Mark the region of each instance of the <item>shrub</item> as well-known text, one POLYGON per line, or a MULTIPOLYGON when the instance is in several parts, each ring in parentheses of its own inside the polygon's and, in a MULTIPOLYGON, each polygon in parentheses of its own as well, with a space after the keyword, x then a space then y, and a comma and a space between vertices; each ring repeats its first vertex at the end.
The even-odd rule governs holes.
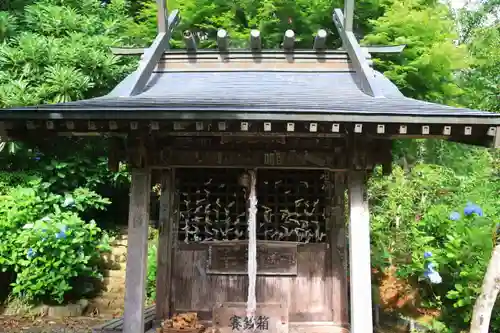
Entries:
POLYGON ((102 209, 110 202, 93 192, 82 188, 78 188, 64 196, 51 193, 46 190, 47 185, 38 180, 32 180, 29 187, 15 187, 0 197, 0 237, 4 240, 0 244, 0 266, 3 271, 11 270, 16 273, 16 279, 13 285, 13 295, 32 302, 49 300, 61 303, 71 294, 86 295, 93 289, 91 284, 81 285, 81 278, 99 277, 98 264, 101 252, 109 249, 107 235, 92 221, 86 222, 78 215, 89 208, 102 209))
POLYGON ((156 287, 157 265, 157 241, 155 242, 150 242, 148 249, 148 259, 147 282, 147 298, 152 301, 156 301, 156 287))
MULTIPOLYGON (((395 266, 397 275, 418 285, 423 307, 440 310, 442 322, 448 326, 451 331, 457 332, 468 327, 475 299, 478 295, 494 242, 495 217, 500 215, 500 203, 497 199, 500 183, 492 181, 492 172, 485 167, 465 176, 450 168, 427 164, 418 163, 410 170, 406 171, 396 166, 392 175, 388 177, 376 177, 371 180, 370 197, 372 204, 372 264, 381 271, 390 265, 395 266)), ((500 322, 492 319, 492 326, 496 327, 500 322)))

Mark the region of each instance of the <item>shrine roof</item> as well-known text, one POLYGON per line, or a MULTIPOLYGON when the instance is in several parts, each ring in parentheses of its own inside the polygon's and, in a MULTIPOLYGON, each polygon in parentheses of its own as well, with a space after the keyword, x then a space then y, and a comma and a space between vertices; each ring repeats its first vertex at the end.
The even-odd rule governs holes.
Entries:
MULTIPOLYGON (((315 114, 327 120, 335 120, 347 115, 373 117, 385 117, 387 122, 392 117, 402 116, 409 118, 445 117, 449 123, 451 118, 469 118, 474 117, 476 122, 500 126, 500 114, 442 105, 404 97, 394 84, 380 73, 375 72, 375 82, 383 93, 383 97, 373 97, 361 91, 359 75, 355 72, 327 72, 321 71, 299 72, 246 71, 226 72, 196 72, 176 72, 156 73, 152 75, 143 92, 137 95, 124 97, 111 95, 68 103, 48 104, 0 111, 0 118, 24 118, 23 114, 37 112, 36 118, 54 118, 49 114, 57 112, 61 118, 108 119, 114 114, 129 118, 142 119, 146 118, 167 119, 198 117, 205 118, 204 114, 208 112, 213 119, 224 119, 230 112, 233 116, 244 117, 245 113, 252 114, 265 113, 263 120, 276 118, 285 119, 292 113, 301 114, 305 117, 315 114), (216 116, 213 112, 218 112, 221 116, 216 116)), ((115 90, 115 94, 119 93, 120 85, 115 90)), ((126 79, 121 85, 127 85, 126 79)))
POLYGON ((236 129, 235 135, 269 132, 273 135, 291 134, 306 128, 309 136, 334 136, 349 133, 384 136, 388 138, 411 137, 441 137, 461 142, 500 147, 500 114, 427 102, 405 97, 389 79, 372 68, 371 53, 400 53, 405 46, 360 46, 352 30, 352 6, 346 6, 347 16, 339 9, 334 9, 333 20, 342 41, 342 49, 330 50, 326 48, 327 30, 319 29, 315 35, 313 49, 295 49, 295 33, 291 30, 285 31, 281 50, 263 50, 259 30, 251 30, 248 49, 231 49, 227 31, 220 29, 217 34, 218 49, 197 49, 195 36, 189 30, 183 33, 186 50, 169 50, 170 36, 179 19, 178 11, 174 11, 166 18, 161 7, 159 11, 158 35, 147 49, 113 49, 114 54, 142 56, 137 69, 116 86, 109 94, 101 97, 66 103, 50 104, 0 110, 0 125, 13 132, 23 129, 39 130, 44 129, 55 132, 79 130, 84 133, 117 131, 154 130, 169 133, 184 131, 183 135, 209 134, 213 128, 210 123, 218 122, 217 128, 221 133, 229 129, 236 129))

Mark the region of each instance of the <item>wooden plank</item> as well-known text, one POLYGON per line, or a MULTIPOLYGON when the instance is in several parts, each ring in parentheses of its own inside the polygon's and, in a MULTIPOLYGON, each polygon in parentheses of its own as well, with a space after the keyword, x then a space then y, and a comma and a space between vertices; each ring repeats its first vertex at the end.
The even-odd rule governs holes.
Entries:
MULTIPOLYGON (((272 49, 262 50, 257 53, 252 50, 246 49, 230 49, 225 56, 230 58, 239 57, 248 58, 271 57, 281 57, 285 56, 302 57, 331 57, 346 58, 346 53, 342 50, 327 50, 320 52, 309 50, 299 50, 287 51, 280 49, 272 49)), ((196 54, 189 54, 184 50, 169 50, 164 53, 163 58, 168 57, 175 57, 179 58, 181 57, 212 58, 221 56, 219 50, 207 49, 203 49, 197 50, 196 54)), ((132 56, 136 56, 144 54, 146 48, 116 47, 112 47, 111 50, 113 54, 117 55, 132 56)))
MULTIPOLYGON (((108 333, 114 331, 121 332, 123 328, 123 321, 124 323, 123 316, 109 321, 103 324, 93 327, 92 330, 93 333, 98 333, 103 332, 108 333)), ((145 331, 149 325, 150 326, 154 318, 155 314, 155 305, 149 307, 144 311, 145 323, 145 331)))
POLYGON ((228 166, 257 167, 281 167, 336 168, 344 166, 344 159, 339 156, 335 156, 330 152, 287 151, 207 151, 197 151, 195 152, 183 150, 165 150, 159 155, 160 160, 153 162, 159 164, 178 167, 185 166, 189 167, 202 166, 228 166))
POLYGON ((182 61, 183 62, 208 62, 212 61, 225 62, 245 62, 249 61, 266 62, 304 62, 350 62, 347 54, 344 50, 344 54, 331 54, 324 52, 298 53, 274 53, 270 54, 260 53, 254 53, 240 54, 232 52, 222 53, 215 52, 210 54, 196 53, 180 53, 182 54, 168 52, 164 54, 160 61, 169 63, 182 61))
MULTIPOLYGON (((331 306, 327 300, 326 293, 329 277, 325 267, 327 248, 327 244, 323 243, 316 244, 310 243, 297 246, 297 260, 298 272, 296 276, 276 275, 258 275, 256 284, 257 300, 261 303, 276 303, 288 305, 289 321, 333 321, 331 306)), ((205 320, 204 314, 208 311, 212 312, 214 304, 228 302, 245 302, 247 297, 248 279, 247 275, 217 275, 207 274, 205 269, 208 258, 207 244, 186 244, 180 242, 176 254, 175 268, 173 273, 177 284, 172 311, 177 312, 196 312, 205 320)), ((337 324, 346 324, 348 320, 337 324)), ((285 243, 281 241, 277 243, 285 243)))
POLYGON ((345 327, 341 326, 334 322, 317 321, 319 322, 296 323, 290 322, 289 327, 289 332, 292 333, 349 333, 349 329, 345 327))
MULTIPOLYGON (((258 242, 257 247, 257 275, 287 275, 292 276, 297 275, 297 247, 296 243, 272 244, 267 244, 263 242, 258 242)), ((247 274, 248 247, 247 242, 242 242, 244 243, 227 245, 224 244, 210 245, 207 251, 209 259, 207 270, 207 274, 218 274, 241 275, 247 274)))
POLYGON ((144 318, 146 287, 147 259, 148 246, 149 209, 151 185, 151 173, 148 167, 140 169, 133 169, 131 173, 132 174, 129 209, 128 236, 126 275, 125 309, 124 312, 124 333, 136 333, 144 329, 144 318))
POLYGON ((156 313, 158 321, 170 317, 171 313, 171 298, 173 254, 173 214, 175 169, 162 170, 162 193, 160 197, 159 226, 159 235, 158 242, 157 259, 156 302, 156 313))
POLYGON ((226 302, 215 306, 213 310, 213 325, 221 333, 227 333, 240 332, 250 330, 254 332, 265 333, 269 332, 276 333, 288 333, 288 308, 283 304, 257 303, 255 317, 248 318, 246 314, 246 302, 226 302))
POLYGON ((372 297, 370 253, 370 226, 368 204, 366 192, 366 175, 364 171, 351 172, 348 179, 349 183, 349 206, 350 210, 349 217, 349 251, 350 285, 351 333, 373 333, 372 306, 372 297))

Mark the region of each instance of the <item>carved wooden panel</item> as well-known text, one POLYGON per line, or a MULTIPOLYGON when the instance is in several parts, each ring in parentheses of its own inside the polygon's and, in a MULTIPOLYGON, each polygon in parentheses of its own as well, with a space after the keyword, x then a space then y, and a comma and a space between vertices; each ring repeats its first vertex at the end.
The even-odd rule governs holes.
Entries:
MULTIPOLYGON (((258 243, 257 246, 257 275, 297 275, 297 248, 296 244, 258 243)), ((210 245, 208 251, 207 274, 225 274, 238 275, 247 274, 248 246, 247 242, 236 242, 238 243, 210 245)))
POLYGON ((213 325, 221 333, 234 333, 248 331, 252 331, 262 333, 288 333, 288 308, 283 304, 258 303, 255 316, 249 318, 246 313, 246 302, 229 302, 227 303, 221 303, 216 305, 213 310, 213 325))

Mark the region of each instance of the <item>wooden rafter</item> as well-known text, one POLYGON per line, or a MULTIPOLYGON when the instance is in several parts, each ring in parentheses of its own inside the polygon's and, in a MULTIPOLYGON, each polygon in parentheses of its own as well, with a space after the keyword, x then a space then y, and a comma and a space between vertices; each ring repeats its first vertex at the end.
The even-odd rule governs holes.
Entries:
POLYGON ((352 30, 346 30, 344 23, 344 16, 341 9, 334 9, 333 19, 334 23, 342 40, 344 46, 361 80, 362 89, 365 93, 374 97, 383 97, 383 93, 381 88, 376 81, 374 72, 366 58, 366 56, 358 42, 352 30))

